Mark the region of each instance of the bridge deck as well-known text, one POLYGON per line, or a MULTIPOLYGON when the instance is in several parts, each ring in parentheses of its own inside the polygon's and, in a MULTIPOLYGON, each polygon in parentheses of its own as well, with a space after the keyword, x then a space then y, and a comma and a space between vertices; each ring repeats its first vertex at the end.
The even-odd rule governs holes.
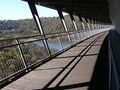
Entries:
POLYGON ((104 39, 107 34, 107 32, 103 33, 105 34, 102 33, 90 38, 79 44, 62 54, 58 56, 52 60, 34 70, 17 80, 5 87, 1 90, 32 90, 49 89, 53 89, 58 90, 68 89, 83 90, 87 90, 90 84, 91 79, 93 74, 95 64, 96 64, 97 59, 101 45, 102 44, 104 39), (92 43, 91 44, 91 45, 88 44, 92 43), (100 36, 101 35, 103 36, 100 36), (95 42, 92 42, 93 41, 95 42))

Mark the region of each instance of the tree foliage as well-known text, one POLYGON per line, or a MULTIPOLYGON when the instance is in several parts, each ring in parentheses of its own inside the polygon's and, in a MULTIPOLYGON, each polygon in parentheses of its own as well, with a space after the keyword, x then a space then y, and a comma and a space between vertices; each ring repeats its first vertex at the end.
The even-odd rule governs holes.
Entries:
MULTIPOLYGON (((10 37, 16 37, 20 36, 33 35, 38 34, 38 30, 36 25, 33 19, 24 19, 22 20, 1 20, 0 23, 0 30, 2 35, 4 36, 6 35, 7 37, 8 33, 10 37)), ((41 20, 43 29, 46 34, 61 32, 64 32, 64 29, 61 22, 59 17, 44 17, 40 18, 41 20)), ((69 31, 74 31, 74 28, 70 18, 67 14, 65 17, 64 15, 66 22, 67 26, 69 31)), ((77 17, 76 22, 79 24, 77 25, 81 27, 78 19, 77 17)))
MULTIPOLYGON (((0 23, 0 39, 4 39, 8 38, 19 37, 31 35, 35 35, 38 34, 38 30, 33 19, 26 19, 22 20, 1 20, 0 23)), ((0 79, 4 78, 9 75, 18 71, 24 68, 24 65, 20 53, 18 45, 10 47, 1 49, 0 50, 0 79)), ((28 66, 35 62, 42 59, 47 56, 48 56, 48 53, 47 53, 45 48, 37 45, 33 43, 24 43, 26 44, 21 44, 20 47, 21 47, 24 58, 28 66)), ((42 19, 41 17, 42 26, 44 30, 45 34, 47 34, 59 32, 64 32, 64 29, 59 18, 60 17, 43 17, 42 19)), ((70 17, 66 16, 65 17, 65 18, 67 25, 69 31, 74 31, 74 28, 70 19, 70 17)), ((0 41, 0 47, 10 45, 14 45, 12 44, 17 43, 13 40, 14 41, 5 40, 7 41, 0 41)), ((49 50, 52 52, 56 52, 58 50, 53 49, 49 50)), ((77 21, 77 23, 80 23, 78 20, 77 21)))

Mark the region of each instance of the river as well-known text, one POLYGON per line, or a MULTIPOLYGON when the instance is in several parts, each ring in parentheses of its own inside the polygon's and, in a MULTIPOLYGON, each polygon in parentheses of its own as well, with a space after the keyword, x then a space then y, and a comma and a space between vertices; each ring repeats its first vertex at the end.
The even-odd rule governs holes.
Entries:
MULTIPOLYGON (((62 48, 61 48, 59 43, 57 42, 52 41, 48 41, 48 45, 50 49, 54 49, 61 50, 62 48)), ((40 42, 34 42, 34 44, 36 44, 40 46, 44 46, 42 42, 43 41, 38 41, 40 42)), ((68 43, 64 42, 62 44, 63 48, 65 48, 69 45, 68 43)))

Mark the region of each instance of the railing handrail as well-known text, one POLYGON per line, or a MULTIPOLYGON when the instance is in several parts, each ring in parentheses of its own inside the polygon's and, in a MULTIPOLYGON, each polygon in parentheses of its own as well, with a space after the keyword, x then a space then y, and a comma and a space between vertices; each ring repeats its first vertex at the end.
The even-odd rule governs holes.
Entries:
MULTIPOLYGON (((26 39, 24 38, 30 38, 39 36, 42 37, 42 35, 29 35, 31 36, 27 36, 17 37, 4 39, 1 39, 0 42, 3 41, 11 40, 18 39, 24 39, 22 38, 26 39)), ((55 33, 45 34, 46 36, 50 35, 61 34, 59 35, 71 33, 81 32, 85 32, 87 30, 79 30, 77 31, 72 31, 64 32, 60 32, 56 33, 58 32, 55 33)), ((49 37, 52 38, 52 37, 53 36, 49 37)), ((94 28, 93 30, 95 30, 94 28)), ((91 30, 90 29, 90 31, 91 31, 91 30)))
MULTIPOLYGON (((53 33, 56 35, 52 36, 50 36, 54 34, 48 34, 46 35, 51 35, 45 38, 46 40, 52 38, 58 37, 61 36, 65 36, 66 35, 76 33, 81 31, 75 31, 73 32, 66 32, 62 33, 64 32, 60 33, 53 33)), ((19 44, 15 44, 3 46, 0 46, 0 50, 1 49, 8 47, 14 46, 22 44, 29 43, 37 41, 43 40, 43 38, 40 39, 32 40, 24 42, 20 42, 19 44)), ((13 40, 25 39, 28 38, 39 37, 41 35, 31 35, 33 36, 20 37, 7 39, 0 40, 0 42, 4 41, 13 40)), ((42 35, 41 36, 42 38, 42 35)))

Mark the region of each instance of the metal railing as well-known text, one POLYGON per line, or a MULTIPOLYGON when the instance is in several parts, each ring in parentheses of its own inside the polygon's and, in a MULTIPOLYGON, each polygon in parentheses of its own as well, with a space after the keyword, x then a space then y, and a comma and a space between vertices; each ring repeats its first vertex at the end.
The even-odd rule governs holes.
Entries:
POLYGON ((96 34, 110 29, 108 28, 104 29, 90 30, 82 30, 73 32, 59 33, 50 34, 46 35, 46 39, 45 37, 43 40, 42 35, 38 35, 25 37, 14 38, 8 39, 0 40, 0 75, 0 82, 6 81, 9 80, 10 77, 14 78, 17 74, 22 73, 23 73, 30 70, 31 66, 33 67, 35 65, 39 63, 39 64, 43 62, 47 59, 51 59, 52 57, 53 56, 62 51, 64 51, 71 47, 72 46, 89 37, 96 34), (50 48, 50 51, 51 55, 49 55, 49 54, 45 47, 43 43, 44 39, 46 40, 48 44, 48 48, 50 48), (51 47, 51 42, 57 43, 57 48, 55 48, 51 47), (70 36, 70 40, 72 41, 69 41, 68 35, 70 36))
POLYGON ((55 56, 65 51, 79 43, 81 41, 94 35, 99 33, 110 29, 110 25, 105 25, 102 21, 101 23, 97 23, 97 21, 92 20, 90 24, 90 20, 86 21, 87 22, 82 21, 81 16, 79 16, 79 18, 83 28, 83 30, 78 30, 77 25, 72 14, 70 14, 71 22, 73 23, 74 31, 75 32, 69 32, 68 28, 65 21, 64 17, 60 8, 57 8, 58 13, 63 27, 64 29, 64 33, 60 33, 46 34, 44 32, 41 21, 38 14, 36 7, 34 3, 28 2, 29 6, 33 16, 35 22, 38 30, 39 35, 30 36, 26 37, 13 38, 9 39, 0 40, 0 84, 1 86, 3 82, 9 81, 14 78, 21 74, 23 74, 31 70, 31 68, 35 67, 38 65, 42 64, 47 61, 51 59, 55 56), (57 44, 57 46, 52 46, 51 42, 52 43, 57 44))

